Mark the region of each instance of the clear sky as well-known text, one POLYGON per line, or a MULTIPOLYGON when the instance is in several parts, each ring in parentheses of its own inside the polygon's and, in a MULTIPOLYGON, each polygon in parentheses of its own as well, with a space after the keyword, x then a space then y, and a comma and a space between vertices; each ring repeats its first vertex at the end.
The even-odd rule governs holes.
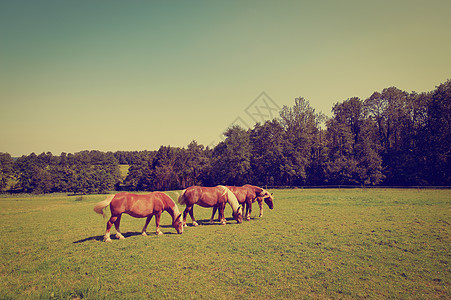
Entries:
POLYGON ((374 92, 392 86, 408 91, 430 91, 451 77, 451 0, 310 1, 215 1, 110 1, 46 1, 0 0, 0 152, 7 152, 14 156, 51 151, 55 155, 94 149, 104 151, 157 149, 162 145, 185 147, 192 139, 206 146, 218 141, 220 134, 237 118, 246 119, 245 109, 263 92, 279 106, 293 106, 295 98, 301 96, 307 99, 315 110, 329 115, 333 104, 355 96, 365 99, 374 92))

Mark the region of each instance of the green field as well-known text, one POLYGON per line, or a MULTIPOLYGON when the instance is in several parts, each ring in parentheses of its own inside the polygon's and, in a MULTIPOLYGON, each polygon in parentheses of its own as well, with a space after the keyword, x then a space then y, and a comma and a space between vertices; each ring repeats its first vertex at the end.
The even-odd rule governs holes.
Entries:
MULTIPOLYGON (((226 208, 227 225, 204 225, 197 227, 187 227, 182 235, 176 235, 169 214, 163 213, 162 221, 164 236, 150 235, 146 237, 139 235, 145 220, 123 216, 121 229, 127 239, 106 243, 102 242, 106 221, 91 210, 95 202, 105 199, 105 195, 79 196, 53 195, 36 196, 32 195, 0 196, 1 243, 0 274, 0 299, 47 299, 156 298, 183 299, 188 298, 239 299, 284 298, 297 299, 350 298, 451 299, 449 288, 451 282, 450 255, 451 192, 447 190, 392 190, 374 189, 330 190, 274 190, 274 210, 265 209, 263 218, 258 218, 258 206, 254 205, 251 221, 238 224, 232 220, 230 207, 226 208)), ((194 211, 197 220, 204 221, 209 219, 211 210, 195 206, 194 211)), ((147 231, 154 233, 155 224, 153 219, 147 231)))

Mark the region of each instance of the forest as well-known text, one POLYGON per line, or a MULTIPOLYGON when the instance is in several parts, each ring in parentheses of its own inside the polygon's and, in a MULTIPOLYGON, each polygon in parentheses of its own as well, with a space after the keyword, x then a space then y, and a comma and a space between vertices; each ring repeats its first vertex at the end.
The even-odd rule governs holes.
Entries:
POLYGON ((334 104, 331 118, 315 111, 307 100, 301 97, 296 99, 292 107, 284 106, 278 117, 247 129, 236 126, 228 128, 224 133, 225 139, 212 148, 203 146, 194 141, 185 147, 162 146, 156 151, 119 151, 115 152, 83 151, 73 154, 61 153, 58 157, 49 152, 37 155, 33 153, 14 159, 7 153, 0 153, 0 191, 35 193, 65 192, 77 194, 102 193, 112 190, 145 191, 182 189, 192 185, 214 186, 218 184, 235 185, 252 184, 271 187, 339 185, 383 186, 450 186, 450 152, 451 80, 447 80, 432 91, 420 93, 403 91, 395 87, 390 87, 374 93, 366 99, 354 97, 334 104), (129 165, 127 177, 121 176, 120 165, 129 165))

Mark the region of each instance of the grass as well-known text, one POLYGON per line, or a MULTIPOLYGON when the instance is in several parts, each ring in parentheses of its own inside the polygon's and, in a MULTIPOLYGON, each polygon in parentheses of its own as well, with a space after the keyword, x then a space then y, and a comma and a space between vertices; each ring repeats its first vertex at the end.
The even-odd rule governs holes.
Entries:
MULTIPOLYGON (((186 228, 182 235, 176 235, 168 213, 162 214, 163 235, 139 236, 145 219, 135 219, 125 215, 122 220, 121 229, 127 239, 106 243, 102 242, 106 221, 92 211, 93 204, 104 199, 105 195, 84 196, 81 200, 76 197, 56 194, 43 196, 27 195, 0 196, 0 215, 2 236, 0 264, 0 299, 151 298, 204 298, 227 299, 286 298, 294 299, 353 298, 449 299, 451 278, 450 261, 450 190, 410 190, 357 189, 349 190, 274 190, 275 210, 265 209, 263 218, 258 218, 258 206, 254 205, 251 221, 238 224, 232 220, 230 206, 226 210, 228 225, 204 225, 186 228)), ((194 211, 197 220, 207 221, 212 211, 195 206, 194 211)), ((149 234, 156 229, 153 220, 148 229, 149 234)))

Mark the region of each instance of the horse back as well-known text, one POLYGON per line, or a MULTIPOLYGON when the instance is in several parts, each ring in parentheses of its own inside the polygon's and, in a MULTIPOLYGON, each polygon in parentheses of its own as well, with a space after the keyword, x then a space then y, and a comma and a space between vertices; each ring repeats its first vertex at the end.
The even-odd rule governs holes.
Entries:
POLYGON ((233 192, 237 199, 240 204, 242 204, 249 200, 249 199, 251 196, 250 192, 251 192, 247 187, 231 186, 227 186, 227 188, 233 192))
POLYGON ((257 197, 261 196, 261 194, 264 190, 261 188, 257 186, 249 185, 251 184, 247 184, 242 187, 246 187, 248 189, 248 193, 251 195, 253 203, 255 201, 257 197))
POLYGON ((126 213, 134 217, 140 218, 141 217, 147 217, 161 211, 165 210, 165 194, 160 192, 155 192, 148 194, 140 195, 142 194, 135 194, 123 192, 116 195, 111 202, 110 207, 112 215, 118 215, 122 213, 126 213))
POLYGON ((187 188, 184 195, 185 204, 189 206, 196 204, 203 207, 210 207, 214 206, 218 204, 225 203, 227 199, 222 189, 218 187, 208 187, 192 186, 187 188))

